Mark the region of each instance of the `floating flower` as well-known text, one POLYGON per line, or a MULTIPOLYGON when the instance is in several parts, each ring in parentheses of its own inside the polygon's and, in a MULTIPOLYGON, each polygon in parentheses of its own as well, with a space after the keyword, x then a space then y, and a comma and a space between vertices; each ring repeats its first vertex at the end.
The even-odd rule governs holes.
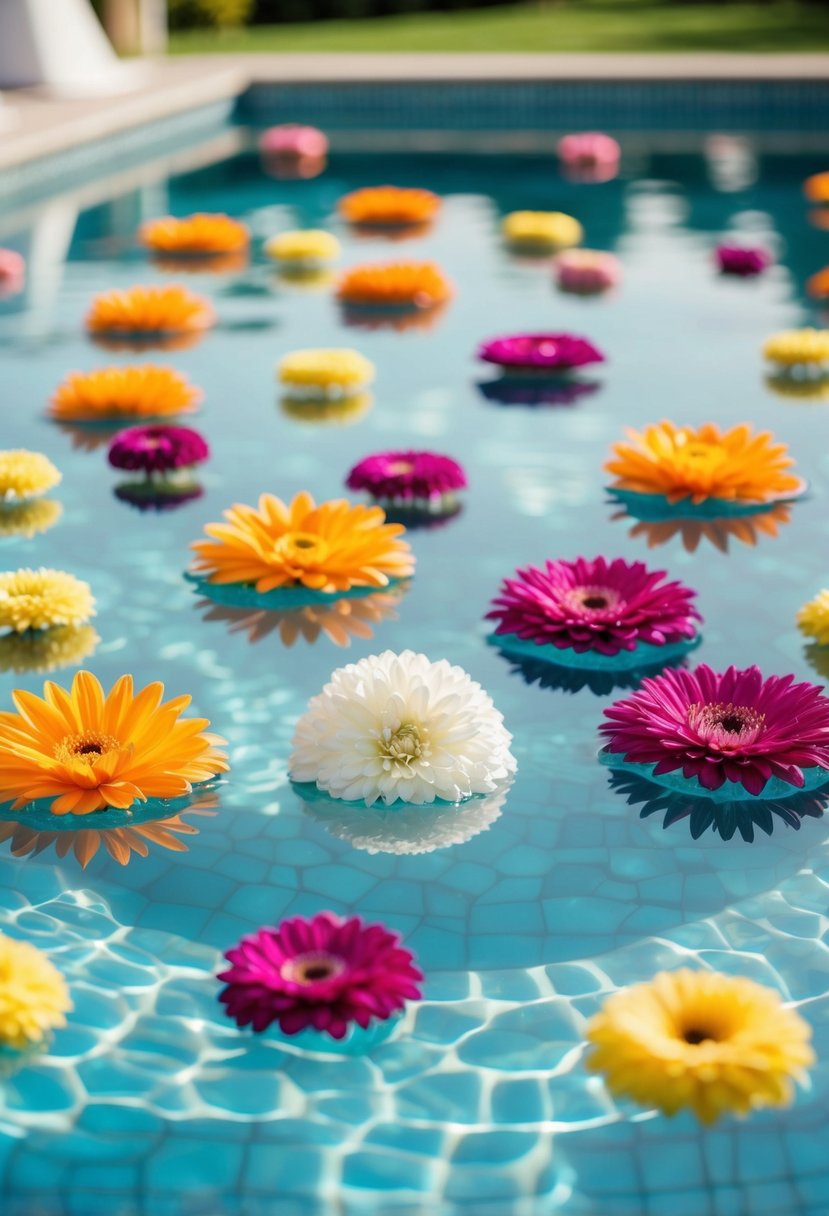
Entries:
POLYGON ((536 333, 502 336, 482 343, 477 352, 477 357, 482 360, 505 368, 532 371, 556 372, 568 371, 597 362, 603 362, 605 357, 591 341, 568 333, 536 333))
POLYGON ((261 929, 224 954, 231 966, 217 976, 226 984, 219 998, 239 1027, 250 1025, 258 1033, 277 1021, 283 1033, 291 1035, 310 1027, 338 1039, 344 1038, 352 1022, 365 1030, 374 1019, 384 1021, 404 1008, 407 1000, 420 1000, 422 973, 415 967, 412 953, 401 945, 399 935, 378 924, 366 925, 359 917, 343 918, 324 911, 309 919, 297 917, 282 922, 278 927, 261 929))
POLYGON ((554 267, 559 288, 568 292, 587 295, 602 293, 617 285, 621 277, 621 264, 615 256, 608 252, 585 249, 569 249, 556 256, 554 267))
POLYGON ((627 429, 630 442, 613 445, 614 458, 605 463, 605 469, 616 476, 613 489, 664 497, 670 505, 689 498, 692 505, 698 505, 709 499, 738 504, 762 504, 796 497, 804 492, 805 482, 788 471, 794 463, 785 444, 775 442, 771 432, 754 432, 748 423, 721 432, 715 423, 706 423, 699 428, 679 427, 667 420, 647 426, 643 432, 627 429))
POLYGON ((810 327, 797 330, 782 331, 769 337, 764 344, 762 353, 766 360, 783 368, 801 367, 805 369, 815 369, 823 373, 829 364, 829 330, 817 330, 810 327))
POLYGON ((15 811, 38 799, 51 799, 51 813, 83 815, 109 807, 126 809, 149 798, 171 799, 191 792, 192 784, 206 781, 228 768, 224 754, 216 748, 217 737, 203 733, 208 719, 181 719, 180 715, 192 700, 187 695, 162 704, 164 685, 155 682, 134 695, 132 676, 122 676, 106 696, 97 678, 84 670, 76 675, 69 692, 48 681, 44 686, 44 699, 18 689, 13 696, 18 713, 0 713, 0 796, 12 800, 15 811))
POLYGON ((0 503, 0 539, 15 537, 31 538, 48 530, 56 524, 62 515, 63 509, 60 503, 54 500, 44 498, 11 505, 0 503))
POLYGON ((773 259, 768 250, 760 247, 750 247, 728 244, 719 244, 715 251, 715 260, 721 273, 741 277, 751 277, 759 275, 771 265, 773 259))
POLYGON ((423 226, 432 220, 440 207, 441 200, 437 195, 427 189, 380 186, 359 189, 343 196, 338 203, 339 212, 349 223, 380 228, 389 227, 423 226))
POLYGON ((0 1045, 13 1051, 20 1051, 42 1044, 51 1030, 66 1025, 65 1014, 73 1008, 65 980, 45 954, 29 943, 0 934, 0 1045))
POLYGON ((279 405, 281 412, 294 421, 312 425, 338 425, 349 426, 363 418, 374 406, 374 396, 368 392, 355 395, 336 399, 308 400, 297 400, 287 395, 280 398, 279 405))
POLYGON ((579 244, 583 237, 583 227, 575 218, 560 212, 530 211, 516 211, 507 215, 502 222, 502 231, 504 238, 510 245, 540 249, 560 249, 579 244))
POLYGON ((374 379, 375 371, 374 364, 356 351, 348 348, 330 349, 307 349, 294 351, 283 357, 277 367, 277 376, 287 396, 297 401, 338 400, 363 394, 374 379))
POLYGON ((50 416, 57 421, 89 423, 144 418, 166 418, 195 411, 204 394, 176 369, 164 365, 142 364, 134 366, 116 366, 99 369, 87 373, 71 372, 55 391, 50 404, 50 416))
POLYGON ((346 482, 348 489, 366 491, 381 504, 398 505, 411 505, 422 504, 439 509, 455 504, 455 492, 467 486, 466 476, 462 467, 452 458, 434 453, 407 450, 382 453, 363 458, 349 473, 346 482))
POLYGON ((0 627, 19 633, 42 630, 61 625, 77 626, 86 623, 95 613, 95 602, 88 584, 63 571, 41 568, 37 570, 25 569, 0 573, 0 627))
POLYGON ((389 263, 358 265, 345 272, 339 283, 337 293, 340 301, 353 306, 383 309, 411 308, 428 311, 448 300, 452 293, 451 285, 437 265, 431 262, 396 262, 389 263))
POLYGON ((821 645, 829 645, 829 590, 823 588, 816 597, 802 606, 797 615, 797 623, 801 632, 821 645))
POLYGON ((108 459, 112 467, 125 470, 143 472, 146 476, 163 475, 178 470, 192 468, 208 459, 209 447, 199 432, 188 428, 165 425, 155 425, 130 428, 120 432, 115 436, 109 448, 108 459))
POLYGON ((655 648, 695 640, 700 617, 693 604, 695 593, 678 582, 666 582, 666 571, 651 571, 641 562, 629 563, 620 558, 609 562, 603 557, 592 559, 547 561, 543 569, 531 566, 518 570, 516 576, 505 580, 487 618, 498 622, 495 632, 498 639, 512 636, 540 647, 548 646, 581 654, 593 652, 612 657, 624 651, 634 652, 644 644, 655 648))
POLYGON ((0 451, 0 503, 11 505, 24 504, 46 493, 61 481, 62 475, 50 460, 43 454, 22 449, 0 451))
POLYGON ((287 123, 271 127, 264 131, 259 139, 259 150, 268 155, 317 158, 327 156, 329 141, 323 132, 311 126, 292 123, 287 123))
POLYGON ((829 299, 829 267, 826 267, 808 278, 806 285, 807 294, 812 298, 822 301, 829 299))
POLYGON ((829 778, 829 700, 819 686, 794 682, 794 676, 764 678, 756 666, 739 671, 733 667, 719 674, 703 663, 694 670, 670 670, 644 681, 640 690, 606 710, 601 732, 607 741, 607 753, 622 756, 627 763, 653 765, 653 780, 680 771, 686 780, 697 778, 702 790, 717 791, 727 782, 741 787, 754 797, 762 794, 771 778, 800 789, 806 784, 805 768, 812 786, 829 778))
POLYGON ((726 1112, 743 1116, 760 1107, 789 1105, 793 1096, 793 1081, 804 1083, 806 1069, 814 1062, 809 1024, 793 1009, 785 1007, 776 992, 746 978, 684 969, 657 974, 649 983, 637 984, 612 994, 586 1028, 592 1049, 586 1067, 604 1074, 611 1093, 659 1109, 668 1116, 689 1107, 704 1124, 713 1124, 726 1112))
POLYGON ((260 594, 279 588, 301 587, 325 593, 343 592, 357 587, 386 587, 392 579, 406 578, 413 573, 414 561, 408 544, 402 540, 403 526, 386 523, 382 508, 350 504, 345 500, 333 500, 317 505, 309 493, 301 492, 288 505, 269 493, 261 495, 257 508, 238 504, 225 512, 226 523, 206 524, 205 531, 209 539, 194 542, 195 572, 214 584, 253 584, 260 594))
POLYGON ((203 487, 191 478, 164 476, 124 482, 114 487, 113 492, 115 497, 142 512, 150 511, 163 512, 174 510, 188 502, 201 498, 204 493, 203 487))
POLYGON ((442 660, 433 663, 423 654, 386 652, 337 669, 319 695, 313 698, 296 728, 289 768, 293 782, 311 782, 337 799, 360 801, 369 806, 380 800, 389 805, 399 800, 407 803, 458 802, 473 795, 491 793, 517 767, 509 749, 511 737, 487 693, 460 668, 442 660))
POLYGON ((93 654, 100 639, 92 625, 58 625, 48 628, 21 633, 13 632, 0 636, 0 672, 16 672, 48 673, 59 668, 72 665, 76 666, 93 654))
POLYGON ((191 292, 182 285, 163 286, 135 286, 125 290, 114 290, 96 295, 86 319, 87 328, 92 335, 116 339, 161 339, 178 335, 197 336, 216 323, 216 316, 211 303, 204 297, 191 292))
POLYGON ((617 175, 621 154, 621 147, 613 137, 601 132, 582 132, 568 134, 560 139, 557 148, 559 159, 567 175, 580 180, 601 182, 609 180, 617 175))
POLYGON ((290 648, 300 639, 312 646, 323 635, 336 646, 349 647, 352 639, 369 640, 374 636, 373 626, 387 620, 396 620, 396 609, 409 586, 401 584, 393 588, 358 598, 345 598, 326 603, 310 604, 284 609, 266 609, 236 606, 204 600, 197 603, 205 621, 219 621, 227 625, 230 634, 244 633, 249 643, 255 644, 276 633, 284 646, 290 648))
POLYGON ((670 543, 675 538, 679 538, 684 549, 690 553, 696 552, 702 542, 706 541, 723 553, 728 553, 731 539, 753 547, 762 536, 777 538, 780 527, 791 523, 791 509, 788 504, 779 503, 766 510, 749 515, 711 518, 688 518, 671 514, 658 518, 641 518, 627 508, 613 515, 613 519, 631 518, 636 521, 628 534, 632 539, 645 538, 649 549, 670 543))
POLYGON ((811 202, 818 203, 829 202, 829 171, 825 171, 811 176, 805 180, 803 185, 805 197, 811 202))
POLYGON ((282 232, 269 239, 264 248, 266 255, 285 266, 306 269, 314 269, 325 266, 339 257, 341 250, 340 243, 334 235, 324 230, 307 229, 282 232))
POLYGON ((190 257, 212 257, 218 255, 243 252, 247 249, 250 241, 250 234, 247 226, 225 214, 196 213, 183 218, 169 216, 149 221, 143 224, 139 232, 139 239, 144 246, 155 253, 182 255, 190 257))
POLYGON ((13 250, 0 248, 0 298, 16 294, 22 290, 25 284, 26 266, 25 260, 22 255, 13 250))

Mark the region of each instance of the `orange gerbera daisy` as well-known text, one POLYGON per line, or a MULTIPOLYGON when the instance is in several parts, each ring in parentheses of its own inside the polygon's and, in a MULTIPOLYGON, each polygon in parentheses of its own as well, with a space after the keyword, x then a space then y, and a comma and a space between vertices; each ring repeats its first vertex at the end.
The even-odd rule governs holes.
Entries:
POLYGON ((824 171, 811 176, 804 181, 803 187, 805 196, 810 202, 821 203, 825 203, 829 202, 829 171, 824 171))
POLYGON ((195 411, 203 396, 202 391, 172 367, 151 364, 116 366, 93 370, 87 373, 71 372, 57 388, 51 400, 49 412, 53 419, 63 422, 95 422, 115 420, 121 422, 136 419, 166 419, 195 411))
POLYGON ((279 588, 302 587, 327 593, 341 592, 360 587, 386 587, 390 582, 412 574, 415 562, 408 543, 400 539, 406 529, 401 525, 387 523, 383 509, 373 506, 353 505, 343 499, 316 504, 310 494, 301 491, 288 505, 274 495, 262 494, 257 508, 237 504, 225 512, 226 523, 210 523, 204 528, 209 539, 192 543, 196 556, 194 571, 214 584, 253 584, 260 594, 279 588))
POLYGON ((806 488, 803 480, 786 471, 794 465, 785 444, 775 443, 771 432, 754 433, 749 425, 742 424, 723 432, 713 423, 705 423, 698 429, 676 426, 667 420, 646 427, 643 432, 627 430, 631 442, 613 445, 614 458, 606 463, 605 469, 617 477, 612 488, 640 493, 665 496, 670 504, 689 498, 696 505, 710 498, 748 504, 760 504, 797 496, 806 488))
POLYGON ((196 336, 215 323, 216 317, 210 301, 181 285, 172 284, 168 286, 134 286, 126 290, 114 290, 96 295, 86 319, 87 329, 92 335, 106 339, 131 340, 152 339, 154 345, 158 340, 179 335, 196 336))
POLYGON ((143 245, 155 253, 186 255, 192 257, 207 257, 244 251, 249 247, 250 234, 246 225, 225 214, 196 213, 184 218, 178 218, 169 216, 149 221, 139 229, 139 239, 143 245))
POLYGON ((829 298, 829 266, 811 276, 806 283, 806 290, 810 297, 820 300, 825 300, 829 298))
POLYGON ((134 694, 132 676, 122 676, 106 696, 96 676, 84 671, 75 675, 70 692, 47 680, 43 698, 19 689, 12 694, 18 713, 0 713, 0 801, 12 800, 15 811, 38 799, 52 799, 51 813, 83 815, 110 807, 128 810, 137 800, 177 798, 190 792, 193 784, 206 781, 228 768, 224 753, 217 749, 218 737, 204 733, 208 719, 179 719, 192 698, 183 695, 163 704, 164 685, 157 681, 134 694))
POLYGON ((437 265, 430 262, 396 262, 392 263, 358 265, 348 270, 340 280, 337 293, 340 300, 348 305, 373 308, 402 308, 431 309, 448 300, 452 292, 451 285, 437 265))
POLYGON ((441 200, 437 195, 426 189, 389 186, 379 186, 359 189, 343 196, 338 203, 340 214, 350 223, 382 228, 389 227, 423 226, 433 219, 440 206, 441 200))

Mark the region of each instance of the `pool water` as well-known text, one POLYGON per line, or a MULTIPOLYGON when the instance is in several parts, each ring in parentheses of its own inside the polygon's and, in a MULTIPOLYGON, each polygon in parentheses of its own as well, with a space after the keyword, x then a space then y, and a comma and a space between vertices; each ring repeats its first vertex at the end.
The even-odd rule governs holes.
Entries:
MULTIPOLYGON (((57 566, 91 582, 100 643, 85 663, 107 685, 126 670, 185 694, 230 743, 230 777, 173 818, 78 841, 26 827, 24 816, 0 824, 0 926, 45 948, 70 981, 75 1011, 46 1054, 1 1084, 0 1155, 4 1216, 354 1216, 535 1216, 558 1211, 579 1216, 826 1216, 829 1206, 825 1121, 829 1092, 828 820, 815 796, 790 811, 730 806, 718 821, 704 810, 611 772, 597 760, 600 711, 621 693, 607 672, 575 673, 505 658, 488 643, 484 613, 502 578, 524 563, 599 553, 647 561, 698 589, 704 638, 693 659, 823 680, 829 663, 797 634, 795 610, 826 584, 829 403, 777 396, 765 383, 759 346, 773 330, 820 322, 803 281, 829 261, 829 233, 811 224, 799 183, 825 166, 828 148, 792 154, 739 143, 725 161, 699 134, 666 151, 666 137, 636 133, 618 179, 600 186, 565 182, 550 154, 335 153, 315 180, 274 180, 249 151, 181 176, 148 166, 130 188, 88 208, 69 190, 31 209, 2 238, 29 257, 28 293, 0 303, 4 446, 44 450, 62 469, 61 516, 48 532, 3 544, 5 565, 57 566), (96 291, 173 277, 149 265, 133 239, 143 218, 223 209, 248 221, 257 239, 250 267, 185 280, 214 299, 220 324, 190 350, 137 357, 173 362, 207 392, 196 422, 213 447, 199 496, 167 512, 143 512, 116 498, 102 433, 62 431, 44 418, 47 399, 66 372, 131 360, 99 351, 83 336, 83 317, 96 291), (189 543, 232 502, 307 489, 320 499, 341 496, 347 470, 365 454, 397 446, 428 447, 462 460, 471 482, 460 513, 442 526, 411 533, 418 569, 409 587, 337 615, 272 616, 206 602, 184 578, 189 543), (414 649, 461 665, 490 692, 513 734, 519 773, 505 796, 418 815, 339 810, 290 788, 286 764, 294 722, 337 665, 386 649, 414 649), (701 1131, 688 1115, 671 1120, 614 1100, 584 1068, 582 1026, 608 992, 674 966, 697 963, 777 987, 812 1024, 819 1062, 794 1107, 701 1131), (327 908, 383 922, 401 931, 426 974, 424 999, 370 1052, 321 1053, 311 1044, 240 1032, 222 1015, 214 973, 223 950, 260 925, 327 908), (608 500, 602 465, 622 429, 664 418, 683 423, 754 421, 789 443, 810 497, 759 521, 636 522, 608 500), (435 258, 456 284, 456 296, 430 329, 346 327, 329 288, 304 290, 282 283, 259 253, 263 237, 292 226, 331 226, 344 242, 343 264, 399 257, 435 258), (473 352, 483 338, 546 327, 587 335, 609 356, 571 404, 502 403, 473 352), (607 297, 585 299, 557 292, 546 263, 514 259, 499 242, 499 217, 515 208, 561 209, 581 219, 589 247, 613 250, 624 264, 624 283, 607 297), (338 425, 302 421, 280 407, 273 371, 279 356, 297 347, 353 345, 378 365, 371 409, 338 425), (344 191, 385 181, 430 187, 446 199, 433 230, 403 244, 349 234, 333 215, 344 191), (771 246, 778 264, 759 280, 721 279, 712 268, 713 245, 731 235, 771 246)), ((43 676, 6 670, 0 676, 2 709, 16 686, 39 690, 43 676)))

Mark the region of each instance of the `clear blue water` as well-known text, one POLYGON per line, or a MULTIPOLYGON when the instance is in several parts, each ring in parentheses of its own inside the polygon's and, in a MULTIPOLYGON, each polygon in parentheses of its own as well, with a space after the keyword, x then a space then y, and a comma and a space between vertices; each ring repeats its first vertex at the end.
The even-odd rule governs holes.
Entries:
MULTIPOLYGON (((64 839, 2 826, 0 926, 45 948, 69 978, 76 1010, 46 1055, 1 1084, 0 1157, 4 1216, 353 1216, 540 1216, 554 1211, 581 1216, 827 1216, 829 1200, 825 1123, 829 1089, 826 820, 814 799, 793 810, 729 808, 720 818, 612 776, 597 760, 597 722, 614 694, 604 672, 585 679, 512 664, 487 644, 483 614, 502 577, 522 563, 585 553, 645 558, 698 588, 705 625, 699 659, 815 678, 815 662, 793 624, 797 607, 827 582, 828 404, 784 399, 764 384, 759 348, 768 332, 819 320, 802 291, 805 277, 829 262, 829 234, 809 224, 799 182, 826 165, 824 156, 755 150, 729 174, 704 155, 702 139, 637 136, 627 144, 623 176, 603 186, 567 184, 547 155, 336 154, 319 179, 276 182, 247 153, 182 176, 151 167, 92 207, 70 191, 4 220, 3 241, 27 252, 32 271, 27 295, 0 304, 3 444, 45 450, 63 471, 61 519, 47 533, 3 545, 5 565, 57 565, 89 581, 98 600, 98 647, 86 663, 107 683, 125 671, 191 694, 230 744, 233 771, 215 798, 163 826, 121 865, 102 842, 84 870, 64 839), (244 273, 191 279, 215 300, 221 323, 197 345, 169 357, 207 391, 198 423, 214 448, 200 498, 163 514, 142 513, 112 495, 118 479, 97 449, 45 421, 45 402, 66 371, 110 361, 83 338, 82 317, 97 290, 170 277, 147 264, 133 237, 144 217, 224 209, 249 221, 258 239, 291 225, 331 225, 344 241, 344 264, 392 256, 435 257, 457 284, 457 296, 432 330, 345 329, 330 292, 289 289, 258 256, 244 273), (261 491, 339 496, 349 467, 364 454, 396 445, 429 446, 463 460, 471 478, 462 513, 442 528, 412 534, 418 573, 398 602, 382 602, 345 651, 312 621, 297 638, 297 619, 256 620, 205 605, 183 577, 189 542, 232 501, 251 501, 261 491), (409 647, 461 664, 488 688, 514 734, 519 775, 503 803, 393 820, 302 802, 285 776, 293 722, 336 665, 380 649, 409 647), (793 1108, 706 1130, 614 1102, 583 1066, 582 1026, 607 992, 687 961, 759 979, 794 999, 813 1026, 820 1063, 793 1108), (213 973, 223 949, 260 924, 326 907, 384 921, 402 931, 426 973, 425 998, 371 1055, 334 1055, 237 1032, 221 1015, 213 973), (662 419, 767 425, 789 444, 812 491, 767 533, 645 529, 607 502, 601 465, 622 427, 662 419), (492 375, 473 360, 476 343, 497 333, 551 327, 586 334, 608 352, 595 391, 569 406, 500 405, 478 387, 492 375), (624 262, 624 283, 612 296, 589 300, 558 294, 545 264, 514 261, 498 242, 498 217, 516 207, 562 208, 583 220, 589 246, 614 250, 624 262), (293 347, 353 344, 379 367, 373 408, 349 426, 304 424, 279 409, 273 367, 293 347), (433 232, 403 245, 352 236, 331 216, 344 190, 385 180, 429 186, 446 197, 433 232), (760 281, 721 280, 711 271, 711 248, 728 234, 772 244, 780 262, 760 281)), ((15 686, 38 689, 43 676, 2 673, 2 707, 15 686)))

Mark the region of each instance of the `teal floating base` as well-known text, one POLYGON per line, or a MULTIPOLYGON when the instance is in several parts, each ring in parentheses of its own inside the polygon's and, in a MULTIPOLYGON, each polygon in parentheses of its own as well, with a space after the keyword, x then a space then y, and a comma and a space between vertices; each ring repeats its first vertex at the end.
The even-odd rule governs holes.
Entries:
POLYGON ((804 480, 800 490, 789 495, 782 495, 764 502, 750 503, 737 503, 727 500, 711 498, 694 505, 689 497, 672 504, 664 495, 642 493, 613 488, 609 489, 611 499, 625 508, 632 517, 646 521, 650 520, 658 522, 676 519, 717 519, 742 517, 764 514, 780 504, 793 502, 801 498, 807 493, 808 487, 804 480))
POLYGON ((829 785, 829 770, 816 766, 803 769, 804 786, 797 787, 776 777, 770 777, 760 795, 751 794, 742 784, 728 781, 717 790, 710 790, 702 786, 697 777, 686 778, 680 770, 656 775, 654 764, 638 764, 625 761, 622 755, 603 748, 599 753, 600 763, 621 773, 629 773, 668 790, 717 802, 782 800, 829 785))
POLYGON ((345 591, 328 593, 303 587, 278 588, 261 594, 252 584, 214 584, 203 578, 186 571, 184 577, 193 584, 197 592, 215 603, 231 607, 284 611, 315 605, 334 604, 342 600, 361 599, 379 593, 387 593, 405 584, 408 580, 393 579, 384 587, 359 587, 345 591))
POLYGON ((487 636, 487 642, 507 654, 526 659, 549 663, 556 666, 589 671, 627 671, 639 669, 657 669, 661 666, 677 661, 700 645, 703 636, 698 633, 686 642, 659 646, 642 642, 631 651, 623 651, 615 655, 607 655, 591 651, 579 653, 569 648, 559 648, 549 644, 542 645, 523 639, 512 633, 500 634, 494 633, 487 636))
POLYGON ((19 822, 37 831, 60 832, 69 832, 93 829, 98 830, 108 830, 166 819, 183 812, 201 797, 217 788, 220 782, 208 781, 195 786, 190 794, 174 799, 151 798, 144 802, 137 802, 127 809, 109 808, 84 815, 67 814, 58 816, 51 811, 53 798, 36 800, 14 811, 10 803, 0 804, 0 822, 19 822))

